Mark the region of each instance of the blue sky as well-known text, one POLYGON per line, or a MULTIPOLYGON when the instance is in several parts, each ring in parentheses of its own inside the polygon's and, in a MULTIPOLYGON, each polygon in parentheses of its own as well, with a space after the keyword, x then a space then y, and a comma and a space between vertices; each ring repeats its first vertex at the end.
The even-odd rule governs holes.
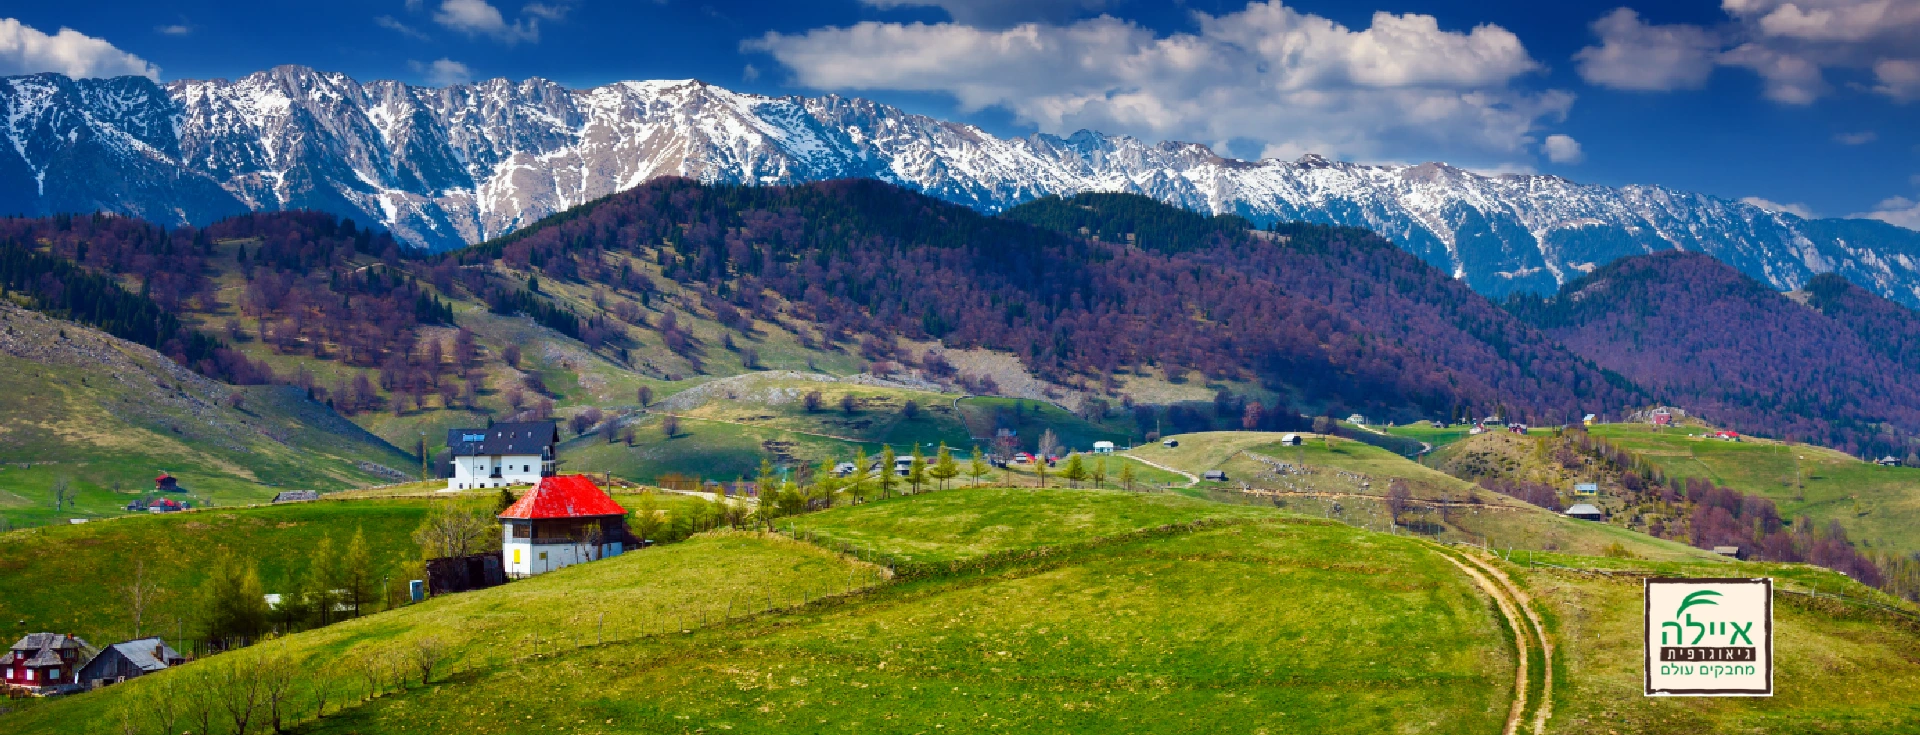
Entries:
POLYGON ((479 78, 540 76, 578 87, 630 79, 694 77, 748 93, 857 95, 1007 134, 1080 129, 1203 142, 1235 157, 1296 156, 1309 150, 1363 163, 1442 160, 1483 171, 1535 171, 1603 185, 1658 184, 1734 198, 1755 197, 1823 216, 1870 214, 1920 230, 1920 0, 1727 0, 1723 2, 1466 2, 1455 0, 1377 0, 1373 3, 1101 0, 821 0, 814 2, 643 0, 342 0, 332 3, 64 0, 0 5, 0 73, 149 74, 162 80, 240 76, 277 64, 301 64, 354 76, 436 84, 479 78))

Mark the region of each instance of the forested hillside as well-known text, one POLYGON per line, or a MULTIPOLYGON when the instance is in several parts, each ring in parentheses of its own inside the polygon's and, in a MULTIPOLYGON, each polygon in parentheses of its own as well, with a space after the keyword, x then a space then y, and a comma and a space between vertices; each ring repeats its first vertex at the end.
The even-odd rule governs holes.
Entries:
MULTIPOLYGON (((991 370, 951 361, 953 350, 998 354, 1041 383, 1028 394, 1132 404, 1206 403, 1234 428, 1293 428, 1307 415, 1365 413, 1379 422, 1499 414, 1547 424, 1669 400, 1746 431, 1834 444, 1851 452, 1895 450, 1919 413, 1920 391, 1899 385, 1915 363, 1910 315, 1851 286, 1818 282, 1803 295, 1826 317, 1700 256, 1657 256, 1602 270, 1587 285, 1650 263, 1687 264, 1710 276, 1649 299, 1650 276, 1602 289, 1619 300, 1516 300, 1506 311, 1379 236, 1361 230, 1300 224, 1250 230, 1236 217, 1206 217, 1131 195, 1091 195, 1038 201, 995 218, 875 181, 849 180, 790 187, 727 187, 664 178, 554 216, 485 245, 435 257, 411 254, 387 235, 318 213, 253 214, 174 232, 117 217, 68 217, 0 222, 11 287, 38 307, 86 320, 61 295, 117 281, 127 306, 92 323, 145 325, 118 313, 158 314, 153 323, 193 326, 141 339, 186 365, 228 381, 292 383, 398 444, 490 418, 587 414, 582 431, 709 378, 769 368, 841 374, 902 372, 978 394, 1004 391, 991 370), (1723 327, 1756 319, 1778 337, 1723 327), (1828 353, 1865 357, 1822 365, 1828 353)), ((1131 417, 1134 428, 1166 424, 1150 412, 1131 417)))
POLYGON ((1511 312, 1601 365, 1629 377, 1660 399, 1740 431, 1831 446, 1856 455, 1909 454, 1910 440, 1920 428, 1920 386, 1914 384, 1916 319, 1914 313, 1833 278, 1819 279, 1804 295, 1811 309, 1703 254, 1674 252, 1623 259, 1568 285, 1555 298, 1517 296, 1506 305, 1511 312))
MULTIPOLYGON (((794 187, 713 187, 664 179, 455 256, 463 266, 535 267, 554 278, 618 283, 630 276, 605 268, 610 253, 628 253, 659 264, 664 277, 699 288, 740 311, 774 322, 779 313, 818 325, 831 344, 856 340, 871 359, 908 359, 888 349, 893 336, 1013 352, 1038 374, 1061 384, 1100 385, 1124 374, 1254 380, 1314 412, 1364 410, 1388 417, 1436 416, 1474 406, 1506 405, 1547 419, 1635 399, 1637 392, 1561 348, 1461 285, 1376 236, 1357 230, 1296 224, 1268 234, 1205 226, 1207 241, 1147 248, 1069 236, 974 212, 872 181, 845 181, 794 187)), ((1171 219, 1178 210, 1134 197, 1125 203, 1171 219)))

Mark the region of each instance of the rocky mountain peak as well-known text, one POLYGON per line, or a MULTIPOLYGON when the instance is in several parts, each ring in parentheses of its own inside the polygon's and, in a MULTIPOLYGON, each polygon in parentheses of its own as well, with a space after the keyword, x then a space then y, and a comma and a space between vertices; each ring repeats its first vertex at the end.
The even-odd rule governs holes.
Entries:
POLYGON ((380 225, 420 248, 453 248, 503 235, 540 218, 661 176, 686 176, 713 183, 781 184, 851 177, 880 179, 991 213, 1040 197, 1090 191, 1134 192, 1197 211, 1238 214, 1255 222, 1302 220, 1371 228, 1485 293, 1546 291, 1622 255, 1678 249, 1706 252, 1781 290, 1796 288, 1815 274, 1832 269, 1878 294, 1920 305, 1920 233, 1860 221, 1808 220, 1738 202, 1651 186, 1599 187, 1536 174, 1485 176, 1443 164, 1365 166, 1309 153, 1291 161, 1235 161, 1197 143, 1147 141, 1089 131, 1008 138, 852 96, 772 97, 737 92, 696 79, 632 81, 574 90, 545 79, 492 79, 438 88, 389 81, 359 82, 343 74, 286 64, 240 78, 155 83, 142 77, 80 81, 48 74, 0 79, 0 108, 11 145, 0 145, 0 212, 32 214, 103 209, 149 217, 166 224, 201 223, 240 211, 312 207, 380 225))

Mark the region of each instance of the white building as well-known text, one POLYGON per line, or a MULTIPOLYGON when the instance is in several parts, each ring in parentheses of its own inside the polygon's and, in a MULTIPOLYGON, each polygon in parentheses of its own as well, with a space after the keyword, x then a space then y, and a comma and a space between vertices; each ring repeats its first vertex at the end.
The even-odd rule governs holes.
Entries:
POLYGON ((497 424, 483 429, 450 429, 447 440, 452 466, 446 490, 452 491, 534 484, 553 474, 558 433, 553 421, 497 424))
POLYGON ((620 554, 631 545, 625 520, 627 512, 583 474, 542 478, 536 486, 498 516, 502 526, 504 571, 510 577, 526 577, 620 554))
POLYGON ((1113 442, 1109 441, 1097 441, 1093 443, 1093 453, 1098 454, 1112 454, 1115 450, 1115 446, 1113 442))

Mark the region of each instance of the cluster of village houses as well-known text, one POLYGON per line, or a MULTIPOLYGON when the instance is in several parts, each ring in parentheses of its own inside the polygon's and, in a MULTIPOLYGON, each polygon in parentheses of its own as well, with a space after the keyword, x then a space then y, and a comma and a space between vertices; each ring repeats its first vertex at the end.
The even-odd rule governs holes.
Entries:
POLYGON ((8 690, 30 694, 62 693, 118 682, 183 663, 185 658, 158 637, 141 638, 96 649, 80 638, 65 634, 40 632, 27 635, 13 644, 0 666, 0 681, 8 690))

